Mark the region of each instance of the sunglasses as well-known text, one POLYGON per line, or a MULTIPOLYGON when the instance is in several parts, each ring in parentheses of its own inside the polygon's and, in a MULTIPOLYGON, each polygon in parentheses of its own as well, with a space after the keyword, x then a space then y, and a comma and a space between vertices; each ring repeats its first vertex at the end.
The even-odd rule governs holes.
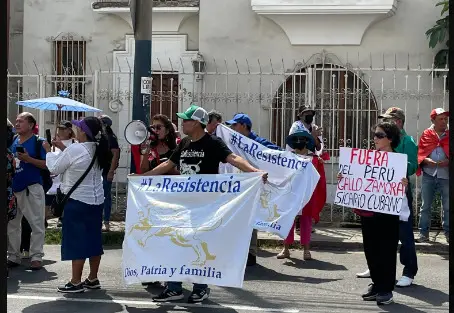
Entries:
POLYGON ((374 134, 374 138, 377 137, 375 138, 382 139, 387 137, 387 135, 385 133, 381 132, 375 132, 374 134))
POLYGON ((159 131, 163 128, 165 127, 162 125, 153 125, 149 127, 151 128, 151 129, 159 131))

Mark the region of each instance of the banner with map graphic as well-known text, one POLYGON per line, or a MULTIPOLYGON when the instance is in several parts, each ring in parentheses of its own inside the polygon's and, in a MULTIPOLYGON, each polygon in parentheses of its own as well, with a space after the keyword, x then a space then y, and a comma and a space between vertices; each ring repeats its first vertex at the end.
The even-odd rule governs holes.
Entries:
MULTIPOLYGON (((301 157, 289 151, 280 151, 270 149, 242 135, 223 125, 219 125, 216 130, 216 135, 223 140, 232 152, 242 157, 255 167, 268 173, 268 183, 263 186, 261 193, 257 195, 257 201, 260 204, 255 207, 255 211, 251 219, 251 226, 257 230, 266 231, 277 235, 284 239, 286 238, 293 224, 295 217, 298 213, 309 201, 314 191, 320 177, 310 158, 305 157, 301 157)), ((227 164, 221 168, 224 173, 236 173, 240 171, 227 164)))
POLYGON ((269 182, 263 185, 256 198, 256 205, 254 208, 254 212, 251 217, 250 225, 255 229, 272 233, 277 235, 283 239, 287 237, 297 214, 309 201, 314 191, 320 176, 312 164, 302 171, 296 171, 293 175, 289 177, 279 185, 269 182), (311 172, 312 168, 315 172, 315 174, 311 172))
POLYGON ((245 173, 241 174, 207 175, 175 176, 129 176, 125 235, 123 246, 123 276, 126 284, 137 284, 142 282, 165 281, 177 281, 233 287, 242 287, 252 229, 249 222, 254 211, 254 206, 258 205, 256 198, 263 184, 261 173, 245 173))

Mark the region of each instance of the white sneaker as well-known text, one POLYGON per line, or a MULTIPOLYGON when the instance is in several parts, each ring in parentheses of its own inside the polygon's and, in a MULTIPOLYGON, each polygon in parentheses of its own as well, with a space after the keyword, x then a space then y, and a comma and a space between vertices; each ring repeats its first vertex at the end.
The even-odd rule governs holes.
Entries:
POLYGON ((397 287, 407 287, 411 285, 414 279, 412 279, 406 276, 402 276, 398 281, 396 284, 397 287))
POLYGON ((370 271, 369 269, 364 272, 360 273, 358 273, 356 274, 357 278, 370 278, 370 271))

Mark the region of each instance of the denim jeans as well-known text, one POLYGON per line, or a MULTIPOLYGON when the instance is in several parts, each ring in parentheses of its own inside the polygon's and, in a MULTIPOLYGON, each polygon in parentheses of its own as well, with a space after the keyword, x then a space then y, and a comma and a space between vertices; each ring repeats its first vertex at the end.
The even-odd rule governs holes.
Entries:
POLYGON ((107 180, 107 176, 103 176, 103 182, 104 198, 105 196, 104 203, 104 222, 106 222, 110 221, 111 212, 112 206, 111 192, 112 186, 112 182, 107 180))
POLYGON ((411 187, 409 183, 406 194, 410 211, 410 215, 408 221, 400 221, 399 230, 399 238, 401 245, 399 253, 400 257, 400 262, 404 267, 402 275, 413 279, 416 275, 418 270, 417 259, 414 236, 413 227, 413 197, 411 187))
POLYGON ((449 179, 439 179, 430 175, 423 173, 421 189, 421 196, 422 202, 420 212, 419 228, 420 234, 424 236, 428 236, 430 227, 431 217, 431 210, 434 198, 437 191, 441 194, 441 198, 443 210, 443 220, 442 225, 445 233, 449 233, 449 179))
MULTIPOLYGON (((167 285, 167 289, 171 291, 177 292, 181 292, 182 290, 182 282, 168 282, 167 285)), ((193 291, 199 290, 203 290, 209 287, 205 284, 198 284, 194 283, 193 286, 193 291)))

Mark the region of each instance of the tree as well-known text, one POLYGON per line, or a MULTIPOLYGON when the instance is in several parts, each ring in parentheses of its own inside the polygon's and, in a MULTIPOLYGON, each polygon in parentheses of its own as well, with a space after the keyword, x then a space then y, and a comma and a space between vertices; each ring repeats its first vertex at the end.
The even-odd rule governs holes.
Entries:
MULTIPOLYGON (((445 46, 437 52, 434 58, 434 68, 447 68, 448 64, 449 46, 449 37, 449 0, 445 0, 437 3, 436 6, 438 7, 442 7, 441 12, 441 18, 436 21, 435 25, 426 32, 429 42, 429 47, 434 49, 440 44, 445 46)), ((444 75, 444 73, 449 76, 449 72, 436 72, 436 76, 444 75)))

